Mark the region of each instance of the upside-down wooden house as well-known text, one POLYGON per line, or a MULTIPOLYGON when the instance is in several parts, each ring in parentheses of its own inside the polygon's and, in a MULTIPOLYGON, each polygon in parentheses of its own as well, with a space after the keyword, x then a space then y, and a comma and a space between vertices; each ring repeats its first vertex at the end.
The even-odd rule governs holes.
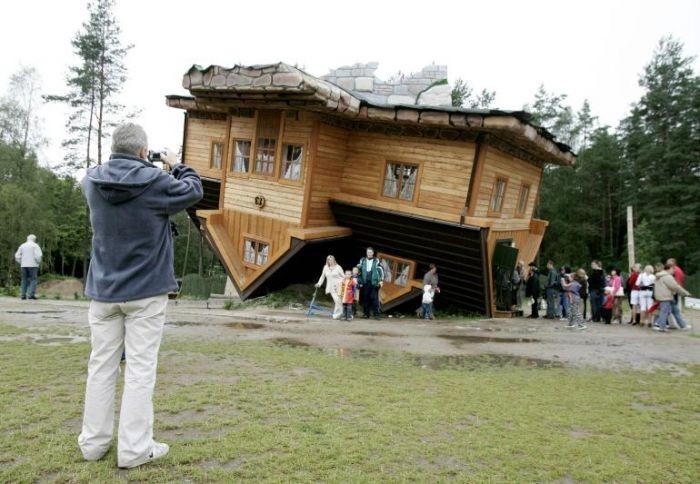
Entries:
POLYGON ((530 123, 526 112, 451 108, 445 66, 428 66, 418 73, 383 81, 373 76, 377 63, 348 65, 320 78, 285 63, 269 65, 202 68, 194 65, 184 76, 183 86, 191 96, 167 95, 167 105, 185 110, 183 161, 200 172, 206 195, 192 213, 209 243, 218 255, 239 295, 245 299, 292 282, 310 281, 318 277, 326 252, 339 254, 338 260, 355 263, 363 254, 365 246, 374 246, 387 274, 380 298, 386 309, 421 295, 422 277, 430 263, 438 264, 442 293, 436 302, 466 311, 492 316, 497 310, 498 273, 493 270, 500 248, 509 248, 505 264, 510 271, 516 260, 534 261, 548 222, 533 217, 545 164, 572 165, 575 155, 545 130, 530 123))

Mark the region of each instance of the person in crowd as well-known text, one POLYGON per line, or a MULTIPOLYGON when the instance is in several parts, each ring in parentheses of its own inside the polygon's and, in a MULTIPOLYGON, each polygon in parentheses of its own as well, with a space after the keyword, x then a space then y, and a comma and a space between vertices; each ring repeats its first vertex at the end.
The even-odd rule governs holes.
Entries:
POLYGON ((357 307, 360 299, 360 294, 359 273, 359 269, 356 267, 352 267, 352 277, 355 283, 354 290, 354 294, 353 309, 352 311, 353 317, 356 316, 357 311, 357 307))
POLYGON ((612 317, 615 298, 614 298, 611 287, 605 287, 604 290, 603 302, 601 308, 601 316, 605 324, 611 324, 612 317))
POLYGON ((379 262, 376 258, 372 247, 366 248, 366 257, 362 258, 357 266, 359 273, 359 279, 361 290, 361 300, 363 307, 363 318, 368 319, 373 312, 375 319, 381 319, 380 311, 379 291, 383 284, 384 278, 384 271, 379 262))
POLYGON ((605 275, 600 261, 594 260, 591 264, 591 274, 588 280, 588 285, 591 309, 591 318, 593 322, 600 322, 602 315, 601 311, 604 294, 604 290, 606 286, 605 275))
POLYGON ((356 280, 353 277, 352 270, 347 270, 343 279, 339 287, 339 294, 341 298, 343 309, 342 318, 347 321, 353 320, 353 308, 355 297, 356 280))
POLYGON ((546 317, 548 319, 554 319, 557 314, 557 304, 559 293, 558 287, 559 283, 559 277, 554 266, 554 262, 550 260, 547 264, 547 270, 548 270, 546 287, 545 289, 547 302, 546 317))
POLYGON ((423 290, 422 303, 423 319, 429 320, 433 319, 432 309, 432 305, 435 293, 435 288, 430 284, 425 284, 423 290))
POLYGON ((36 236, 30 233, 24 243, 20 245, 14 256, 17 263, 19 263, 21 268, 21 292, 20 296, 23 301, 28 298, 31 300, 36 300, 36 291, 38 271, 41 261, 43 255, 40 247, 36 242, 36 236))
POLYGON ((430 319, 434 319, 434 301, 435 295, 440 293, 439 281, 437 269, 436 265, 433 263, 429 264, 429 269, 426 273, 423 279, 423 285, 429 285, 432 287, 433 293, 431 304, 430 315, 430 319))
POLYGON ((558 279, 559 301, 559 314, 560 320, 566 320, 570 319, 569 309, 570 309, 568 293, 564 286, 565 281, 568 282, 570 270, 567 266, 562 266, 560 269, 558 279))
POLYGON ((580 330, 587 329, 583 321, 581 310, 581 301, 580 294, 581 284, 577 275, 572 274, 572 275, 562 279, 562 286, 566 293, 569 304, 569 313, 568 328, 575 328, 580 330))
POLYGON ((674 296, 679 294, 687 297, 691 294, 677 283, 674 277, 674 268, 673 264, 666 262, 664 269, 656 274, 656 280, 654 288, 654 298, 660 303, 659 316, 657 321, 657 325, 653 329, 658 331, 665 332, 668 330, 668 317, 672 312, 680 329, 688 329, 690 328, 677 310, 677 304, 674 304, 674 296))
POLYGON ((579 293, 581 300, 581 304, 583 322, 587 320, 587 302, 589 298, 589 290, 588 277, 584 268, 579 268, 576 272, 576 276, 578 281, 581 286, 579 293))
MULTIPOLYGON (((643 326, 651 326, 650 310, 653 304, 653 291, 656 278, 654 273, 654 269, 651 265, 647 265, 637 278, 637 284, 639 287, 639 297, 638 295, 639 306, 638 310, 642 317, 641 322, 643 326)), ((636 321, 632 324, 639 324, 639 321, 636 321)))
POLYGON ((203 192, 200 177, 193 168, 180 164, 174 154, 163 152, 161 159, 170 169, 169 174, 149 162, 147 135, 142 127, 133 123, 126 123, 117 127, 112 134, 112 152, 109 161, 89 169, 80 183, 88 205, 93 238, 90 262, 86 278, 85 293, 91 300, 88 312, 92 348, 89 360, 82 428, 78 440, 83 457, 90 462, 104 457, 111 447, 115 412, 114 407, 119 364, 124 348, 127 356, 119 421, 117 464, 120 468, 133 468, 164 457, 169 451, 169 445, 153 440, 153 399, 159 350, 165 322, 169 293, 178 290, 173 267, 173 240, 169 217, 192 206, 202 198, 203 192))
POLYGON ((334 302, 334 309, 331 317, 336 320, 341 318, 343 311, 343 305, 339 290, 339 286, 343 279, 344 273, 342 268, 336 261, 335 257, 332 255, 328 255, 320 277, 315 287, 320 288, 325 280, 325 293, 330 295, 334 302))
POLYGON ((614 300, 612 320, 617 320, 619 324, 622 324, 622 306, 625 296, 621 279, 619 275, 619 269, 616 269, 611 270, 609 286, 611 287, 614 300))
POLYGON ((635 263, 632 267, 626 286, 630 296, 630 302, 631 314, 629 324, 638 325, 641 317, 640 310, 640 287, 638 283, 638 279, 642 269, 640 263, 635 263))
MULTIPOLYGON (((665 262, 673 267, 674 274, 674 278, 680 287, 685 287, 685 273, 677 263, 676 258, 670 258, 665 262)), ((676 311, 679 311, 679 308, 682 307, 682 301, 679 301, 679 295, 675 293, 674 297, 674 301, 676 305, 676 311)), ((674 312, 674 319, 675 317, 675 310, 674 312)))
POLYGON ((530 298, 531 302, 531 313, 529 317, 535 319, 539 318, 539 302, 541 293, 539 275, 538 269, 535 263, 531 262, 529 265, 529 272, 526 283, 526 297, 530 298))
POLYGON ((525 266, 523 261, 519 261, 516 266, 513 272, 511 280, 512 294, 512 306, 514 310, 518 311, 522 311, 522 288, 524 284, 525 276, 524 269, 525 271, 525 266))

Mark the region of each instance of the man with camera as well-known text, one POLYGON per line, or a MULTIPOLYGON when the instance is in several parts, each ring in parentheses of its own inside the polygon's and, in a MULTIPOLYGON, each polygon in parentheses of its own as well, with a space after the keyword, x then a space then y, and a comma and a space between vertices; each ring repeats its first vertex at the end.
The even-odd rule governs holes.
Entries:
POLYGON ((159 169, 150 161, 146 134, 142 127, 132 123, 126 123, 116 128, 112 137, 112 155, 107 163, 89 169, 81 183, 90 211, 90 220, 93 232, 91 260, 86 280, 85 294, 92 299, 88 313, 92 349, 89 361, 82 431, 77 441, 86 460, 98 460, 107 453, 111 445, 114 420, 114 399, 122 350, 126 352, 124 385, 119 422, 117 459, 119 468, 133 468, 168 454, 169 446, 153 441, 153 409, 152 398, 156 376, 157 358, 164 324, 168 293, 178 289, 174 274, 172 237, 169 217, 202 199, 201 179, 192 168, 178 163, 173 153, 163 152, 159 158, 170 172, 159 169))

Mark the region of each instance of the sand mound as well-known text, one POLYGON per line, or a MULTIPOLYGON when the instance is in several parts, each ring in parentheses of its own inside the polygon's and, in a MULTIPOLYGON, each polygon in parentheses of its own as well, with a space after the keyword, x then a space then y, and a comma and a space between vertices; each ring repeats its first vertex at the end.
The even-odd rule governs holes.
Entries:
POLYGON ((61 280, 52 280, 41 283, 37 287, 37 294, 49 298, 53 298, 57 296, 61 298, 74 298, 76 294, 82 298, 84 289, 81 281, 77 279, 63 279, 61 280))

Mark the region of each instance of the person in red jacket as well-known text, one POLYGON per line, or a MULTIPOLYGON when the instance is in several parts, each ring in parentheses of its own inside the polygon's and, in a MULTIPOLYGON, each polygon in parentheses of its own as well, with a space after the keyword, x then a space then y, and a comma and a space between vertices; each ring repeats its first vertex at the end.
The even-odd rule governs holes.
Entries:
POLYGON ((606 324, 611 324, 613 308, 615 302, 615 298, 610 288, 605 288, 605 294, 602 307, 602 316, 606 324))
POLYGON ((357 283, 350 270, 345 270, 345 276, 338 288, 343 307, 343 314, 342 318, 350 322, 353 318, 353 308, 355 299, 355 295, 357 283))
POLYGON ((640 313, 639 309, 640 303, 640 288, 638 284, 638 280, 641 270, 641 264, 636 263, 632 266, 630 275, 627 282, 627 286, 630 296, 630 306, 632 311, 631 314, 629 324, 637 325, 640 321, 640 313))

